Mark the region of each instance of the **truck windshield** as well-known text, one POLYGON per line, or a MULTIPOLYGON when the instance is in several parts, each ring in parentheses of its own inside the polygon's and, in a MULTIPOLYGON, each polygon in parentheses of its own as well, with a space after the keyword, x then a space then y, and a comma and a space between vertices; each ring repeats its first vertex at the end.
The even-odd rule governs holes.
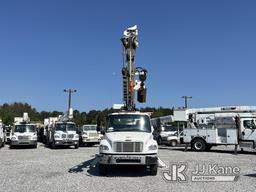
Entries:
POLYGON ((56 125, 55 130, 58 131, 64 131, 62 132, 71 131, 76 131, 76 127, 75 124, 71 123, 59 123, 57 124, 56 125))
POLYGON ((173 132, 178 130, 178 128, 177 127, 169 126, 164 126, 164 131, 167 132, 173 132))
POLYGON ((33 125, 16 125, 14 131, 14 132, 18 132, 22 133, 27 132, 36 132, 35 126, 33 125))
POLYGON ((147 132, 151 132, 150 120, 148 116, 146 115, 141 115, 125 114, 122 114, 118 115, 111 115, 108 117, 107 124, 107 132, 111 132, 130 131, 147 132))
POLYGON ((96 125, 84 125, 83 127, 83 131, 88 131, 92 130, 95 131, 96 129, 96 125))

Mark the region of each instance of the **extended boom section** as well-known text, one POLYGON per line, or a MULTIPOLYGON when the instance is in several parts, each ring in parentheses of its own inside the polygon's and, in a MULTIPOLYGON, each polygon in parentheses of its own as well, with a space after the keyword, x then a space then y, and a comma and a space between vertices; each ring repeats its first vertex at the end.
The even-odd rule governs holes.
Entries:
POLYGON ((144 82, 145 82, 147 75, 147 70, 143 68, 139 67, 136 68, 135 63, 136 48, 138 47, 138 30, 136 25, 133 27, 131 27, 125 30, 121 39, 123 46, 123 66, 122 70, 123 80, 123 100, 125 107, 126 110, 130 111, 134 111, 135 109, 135 92, 137 89, 137 101, 141 103, 147 102, 146 101, 146 90, 144 82))

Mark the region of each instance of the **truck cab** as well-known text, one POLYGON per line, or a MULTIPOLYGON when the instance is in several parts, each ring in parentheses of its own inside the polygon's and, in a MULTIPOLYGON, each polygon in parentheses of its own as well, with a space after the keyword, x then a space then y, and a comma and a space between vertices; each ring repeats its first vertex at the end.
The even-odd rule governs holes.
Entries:
POLYGON ((37 148, 37 133, 35 124, 28 123, 24 122, 20 122, 15 124, 11 139, 10 146, 12 148, 16 146, 32 146, 35 148, 37 148))
POLYGON ((120 112, 118 113, 113 113, 108 116, 105 129, 102 130, 103 137, 100 143, 99 150, 99 170, 101 175, 107 174, 108 169, 109 165, 140 165, 149 168, 151 176, 157 174, 158 161, 157 155, 158 149, 157 142, 153 138, 152 131, 153 133, 153 128, 151 125, 150 117, 147 113, 133 112, 120 112))
POLYGON ((89 146, 91 145, 98 144, 100 141, 102 136, 97 130, 97 125, 91 124, 86 124, 88 125, 83 125, 80 129, 80 144, 85 144, 89 146))
POLYGON ((66 122, 65 122, 58 121, 53 124, 50 124, 47 128, 47 144, 53 148, 54 148, 57 146, 73 146, 76 148, 80 147, 79 146, 79 136, 77 133, 77 128, 75 124, 75 123, 70 121, 66 122))

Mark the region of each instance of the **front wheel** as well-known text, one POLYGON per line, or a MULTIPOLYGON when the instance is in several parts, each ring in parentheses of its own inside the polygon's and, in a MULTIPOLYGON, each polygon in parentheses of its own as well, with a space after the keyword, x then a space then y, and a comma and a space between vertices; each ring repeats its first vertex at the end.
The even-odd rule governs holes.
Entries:
POLYGON ((153 176, 157 175, 158 168, 158 164, 153 164, 155 165, 150 165, 150 175, 154 175, 153 176))
POLYGON ((108 172, 107 168, 107 165, 103 164, 99 164, 99 175, 103 176, 107 175, 107 170, 108 172))
POLYGON ((158 145, 162 145, 162 138, 160 137, 158 137, 157 141, 158 145))
POLYGON ((79 148, 79 144, 75 144, 77 145, 74 145, 75 149, 78 149, 79 148))
POLYGON ((56 149, 55 141, 52 141, 51 146, 52 149, 56 149))
POLYGON ((171 146, 174 147, 177 145, 177 141, 176 140, 172 140, 170 143, 171 146))
POLYGON ((201 139, 195 139, 192 144, 193 149, 197 151, 204 151, 206 149, 206 145, 204 141, 201 139))

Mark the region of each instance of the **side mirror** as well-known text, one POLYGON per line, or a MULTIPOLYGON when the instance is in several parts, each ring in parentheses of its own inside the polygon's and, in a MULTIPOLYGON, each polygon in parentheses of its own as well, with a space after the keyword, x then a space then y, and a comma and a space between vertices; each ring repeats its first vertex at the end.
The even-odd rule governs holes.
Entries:
POLYGON ((103 135, 105 134, 105 130, 103 129, 99 132, 103 135))

